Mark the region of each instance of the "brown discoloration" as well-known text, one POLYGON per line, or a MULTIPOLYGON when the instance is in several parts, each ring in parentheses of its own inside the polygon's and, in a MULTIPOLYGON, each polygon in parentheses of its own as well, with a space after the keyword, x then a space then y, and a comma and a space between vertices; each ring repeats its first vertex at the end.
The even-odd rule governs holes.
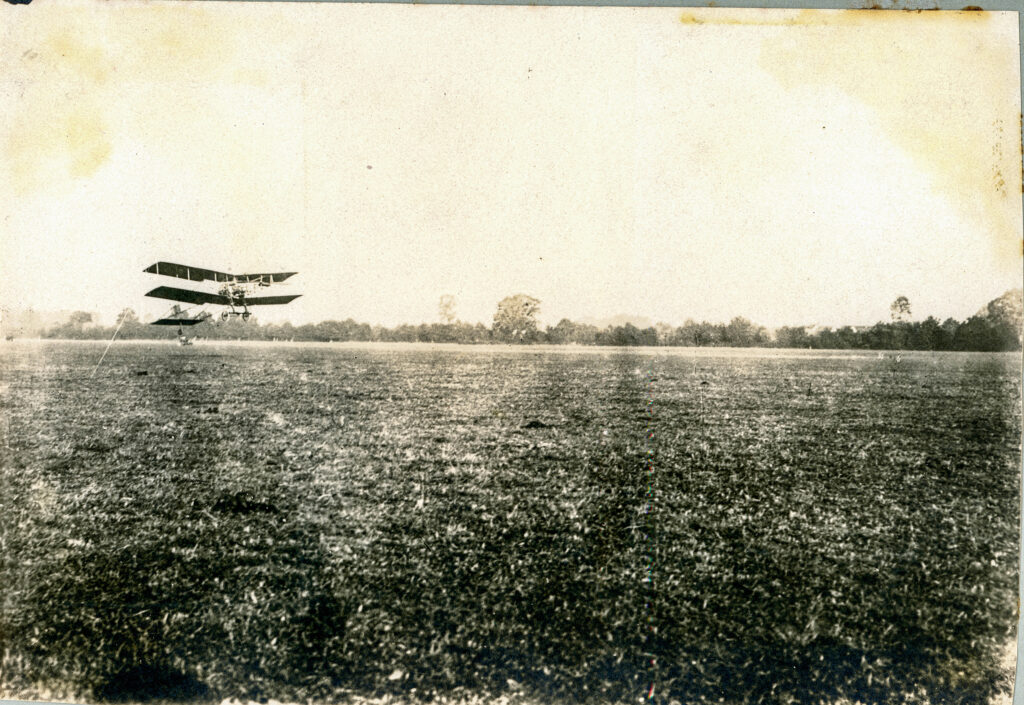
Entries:
POLYGON ((85 41, 75 34, 63 28, 52 34, 36 48, 30 48, 21 53, 21 68, 27 79, 19 111, 15 114, 3 148, 15 188, 22 193, 61 176, 79 179, 91 176, 108 160, 113 148, 101 103, 96 95, 109 81, 115 67, 101 46, 85 41), (59 88, 52 91, 38 90, 44 78, 55 81, 59 88))
POLYGON ((815 27, 873 26, 876 22, 891 20, 896 16, 912 15, 941 23, 963 22, 968 17, 974 20, 986 19, 992 13, 982 12, 940 11, 937 6, 928 8, 891 6, 887 7, 873 3, 862 8, 846 10, 824 10, 814 9, 765 11, 744 9, 732 10, 708 10, 697 8, 683 12, 679 17, 680 23, 686 25, 733 25, 767 27, 785 27, 790 26, 815 27))
POLYGON ((877 11, 895 11, 919 13, 924 12, 939 11, 941 8, 937 6, 927 7, 920 7, 914 6, 908 3, 901 3, 894 1, 887 5, 881 5, 877 3, 863 4, 862 9, 877 11))
POLYGON ((80 114, 74 111, 66 116, 63 133, 68 159, 68 169, 73 178, 83 178, 91 175, 108 159, 112 149, 106 126, 97 111, 87 111, 80 114))
POLYGON ((865 11, 811 11, 798 17, 806 32, 816 32, 821 41, 806 41, 798 48, 783 31, 763 42, 760 65, 787 89, 814 86, 839 90, 873 110, 881 129, 931 180, 932 188, 978 231, 990 233, 993 254, 1009 268, 1020 267, 1020 206, 1018 194, 1022 188, 1020 139, 1007 139, 1004 126, 1019 113, 1016 32, 1009 32, 1010 24, 1000 13, 966 11, 909 13, 865 11), (858 43, 832 42, 837 27, 857 25, 858 43), (893 28, 906 27, 903 42, 891 41, 893 28), (887 72, 881 67, 901 65, 901 72, 887 72), (813 29, 808 25, 816 16, 821 20, 813 29), (997 15, 1002 16, 999 25, 992 24, 997 15))
POLYGON ((87 84, 106 84, 112 70, 112 62, 105 54, 101 46, 85 43, 81 38, 66 30, 62 30, 48 38, 38 52, 49 66, 60 74, 87 84))
POLYGON ((64 112, 34 124, 26 120, 19 121, 6 140, 5 149, 15 188, 22 193, 39 186, 44 181, 64 175, 76 179, 92 176, 107 160, 114 148, 100 109, 94 104, 85 103, 79 106, 65 108, 64 112))
MULTIPOLYGON (((260 17, 233 9, 214 11, 199 5, 163 3, 142 3, 119 6, 116 13, 101 4, 67 22, 68 13, 48 8, 30 17, 31 28, 20 31, 21 46, 0 44, 0 75, 19 92, 6 116, 9 129, 0 143, 0 167, 20 194, 42 189, 64 189, 93 176, 109 161, 121 139, 143 145, 162 145, 181 155, 196 153, 195 138, 181 131, 181 115, 174 111, 148 111, 144 105, 161 102, 168 93, 177 96, 180 110, 194 116, 199 111, 216 124, 234 125, 229 115, 222 113, 231 103, 218 97, 218 86, 230 90, 262 89, 274 83, 273 64, 264 64, 244 54, 258 52, 259 43, 247 44, 247 37, 255 36, 260 17)), ((249 134, 245 133, 246 144, 230 151, 246 160, 253 149, 249 134)), ((223 143, 230 145, 232 128, 226 128, 223 143)))

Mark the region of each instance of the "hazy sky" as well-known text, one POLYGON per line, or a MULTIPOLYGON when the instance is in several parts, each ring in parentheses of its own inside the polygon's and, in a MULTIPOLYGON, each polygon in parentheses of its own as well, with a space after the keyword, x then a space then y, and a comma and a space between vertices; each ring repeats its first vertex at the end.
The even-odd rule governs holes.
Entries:
POLYGON ((489 322, 499 298, 520 291, 540 298, 543 322, 627 313, 678 324, 689 318, 724 321, 738 314, 764 324, 864 324, 885 318, 896 295, 908 295, 916 316, 965 317, 1022 280, 1018 17, 1012 13, 782 11, 253 3, 77 2, 7 6, 0 28, 0 263, 3 306, 99 311, 108 321, 124 306, 154 316, 168 307, 142 294, 163 281, 140 271, 157 259, 228 271, 299 270, 289 290, 305 295, 287 307, 260 310, 263 320, 315 321, 331 318, 389 324, 436 320, 439 296, 454 294, 460 319, 489 322))

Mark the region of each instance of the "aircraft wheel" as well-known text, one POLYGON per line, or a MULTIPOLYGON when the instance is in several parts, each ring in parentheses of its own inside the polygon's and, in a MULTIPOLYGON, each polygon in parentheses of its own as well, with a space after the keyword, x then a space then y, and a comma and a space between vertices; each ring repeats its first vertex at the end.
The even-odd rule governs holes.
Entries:
POLYGON ((229 316, 229 312, 224 310, 221 314, 221 318, 222 322, 227 320, 229 316))
POLYGON ((243 321, 247 321, 250 317, 251 314, 249 312, 246 312, 242 313, 242 319, 243 321))

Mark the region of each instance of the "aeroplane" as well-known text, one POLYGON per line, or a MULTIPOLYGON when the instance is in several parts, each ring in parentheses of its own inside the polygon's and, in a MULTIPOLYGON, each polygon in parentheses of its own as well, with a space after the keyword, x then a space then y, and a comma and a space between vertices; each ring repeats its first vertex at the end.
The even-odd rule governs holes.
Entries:
MULTIPOLYGON (((232 274, 160 261, 146 268, 144 272, 174 277, 195 282, 211 281, 220 285, 215 292, 181 288, 170 286, 160 286, 149 291, 146 296, 201 306, 214 305, 227 307, 220 314, 221 321, 233 316, 239 316, 244 321, 250 318, 249 306, 264 305, 280 305, 289 303, 301 295, 297 294, 270 296, 251 296, 258 289, 282 282, 297 273, 293 272, 243 274, 232 274)), ((152 322, 152 325, 178 325, 180 341, 183 337, 182 327, 195 325, 211 318, 212 314, 204 310, 194 315, 176 304, 168 315, 152 322)))

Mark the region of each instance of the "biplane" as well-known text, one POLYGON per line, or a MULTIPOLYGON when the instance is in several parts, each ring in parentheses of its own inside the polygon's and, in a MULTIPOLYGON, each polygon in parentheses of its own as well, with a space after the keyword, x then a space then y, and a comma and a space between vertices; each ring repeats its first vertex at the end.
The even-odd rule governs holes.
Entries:
MULTIPOLYGON (((286 304, 301 296, 297 294, 275 295, 256 295, 259 289, 283 282, 297 273, 295 272, 257 273, 251 274, 232 274, 166 262, 158 262, 146 268, 144 272, 172 277, 198 283, 213 282, 214 290, 210 291, 172 286, 159 286, 146 293, 147 296, 198 306, 213 305, 225 307, 220 315, 221 321, 237 315, 244 321, 250 318, 249 306, 286 304)), ((179 339, 183 337, 183 326, 192 326, 212 318, 212 314, 204 310, 193 314, 176 303, 169 314, 153 322, 152 325, 177 325, 179 332, 179 339)))

